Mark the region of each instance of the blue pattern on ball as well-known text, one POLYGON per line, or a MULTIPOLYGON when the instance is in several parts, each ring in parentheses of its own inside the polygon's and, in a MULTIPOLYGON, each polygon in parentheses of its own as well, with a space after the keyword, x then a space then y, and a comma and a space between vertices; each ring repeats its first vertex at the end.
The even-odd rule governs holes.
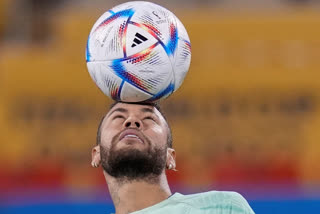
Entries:
POLYGON ((153 97, 146 101, 154 101, 170 94, 173 93, 175 86, 173 83, 170 83, 167 88, 166 88, 153 96, 153 97))
POLYGON ((141 80, 140 80, 132 74, 128 73, 122 64, 123 59, 117 59, 112 61, 112 65, 110 67, 117 75, 119 77, 123 80, 127 82, 136 87, 142 91, 150 95, 154 95, 153 94, 146 90, 145 90, 141 84, 141 80))

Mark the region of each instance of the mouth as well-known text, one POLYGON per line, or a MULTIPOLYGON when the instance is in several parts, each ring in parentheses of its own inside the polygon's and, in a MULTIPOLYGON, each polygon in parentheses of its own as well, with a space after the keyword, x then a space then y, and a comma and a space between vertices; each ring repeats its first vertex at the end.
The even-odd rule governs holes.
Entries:
POLYGON ((140 132, 134 129, 128 129, 124 131, 120 134, 119 138, 119 142, 124 139, 132 140, 136 140, 142 142, 140 143, 144 143, 143 137, 142 136, 140 132))

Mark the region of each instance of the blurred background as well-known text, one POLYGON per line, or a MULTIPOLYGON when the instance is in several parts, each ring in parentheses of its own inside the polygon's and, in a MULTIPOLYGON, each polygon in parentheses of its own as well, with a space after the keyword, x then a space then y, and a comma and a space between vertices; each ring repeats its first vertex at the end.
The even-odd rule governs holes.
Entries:
MULTIPOLYGON (((171 0, 167 1, 154 1, 174 12, 187 28, 192 43, 192 61, 190 70, 181 88, 162 104, 173 129, 174 147, 177 152, 177 172, 169 173, 168 178, 173 191, 178 191, 185 194, 212 190, 231 190, 240 192, 249 202, 256 213, 300 213, 317 212, 320 208, 320 32, 320 0, 171 0)), ((101 118, 107 111, 110 101, 95 85, 87 72, 85 60, 85 49, 87 37, 94 22, 106 10, 125 1, 85 0, 0 0, 0 198, 0 214, 25 213, 110 213, 114 210, 101 169, 91 169, 91 148, 95 145, 96 129, 101 118)))

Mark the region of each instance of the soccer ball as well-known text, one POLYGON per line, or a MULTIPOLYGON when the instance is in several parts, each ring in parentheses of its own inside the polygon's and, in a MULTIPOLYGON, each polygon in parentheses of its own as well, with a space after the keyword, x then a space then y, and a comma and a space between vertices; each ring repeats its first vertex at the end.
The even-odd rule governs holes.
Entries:
POLYGON ((87 67, 91 77, 103 93, 115 100, 126 102, 153 102, 167 97, 179 88, 183 81, 189 69, 191 57, 191 47, 188 35, 183 25, 173 13, 162 7, 153 3, 141 1, 129 2, 117 6, 104 13, 94 24, 87 41, 86 54, 87 67))

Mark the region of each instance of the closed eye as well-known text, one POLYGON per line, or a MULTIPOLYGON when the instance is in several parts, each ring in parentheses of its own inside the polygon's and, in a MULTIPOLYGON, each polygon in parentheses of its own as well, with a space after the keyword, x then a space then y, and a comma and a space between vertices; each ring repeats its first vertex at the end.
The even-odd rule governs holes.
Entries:
POLYGON ((126 118, 122 115, 117 115, 113 117, 112 120, 118 119, 121 118, 119 119, 124 119, 126 118))
POLYGON ((143 120, 149 120, 156 121, 155 118, 154 118, 150 116, 146 116, 148 117, 144 117, 143 120))

